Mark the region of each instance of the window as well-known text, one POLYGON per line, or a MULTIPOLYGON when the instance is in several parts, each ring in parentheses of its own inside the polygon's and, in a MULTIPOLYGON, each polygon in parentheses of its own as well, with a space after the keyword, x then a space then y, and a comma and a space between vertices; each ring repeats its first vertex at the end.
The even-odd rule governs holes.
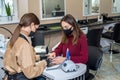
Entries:
POLYGON ((66 8, 65 10, 66 0, 40 0, 40 6, 41 4, 40 9, 41 14, 40 12, 41 15, 41 19, 43 20, 45 20, 48 19, 46 20, 51 19, 57 19, 63 17, 65 14, 66 8))
POLYGON ((115 13, 120 13, 120 7, 119 4, 120 6, 120 1, 118 0, 112 0, 112 12, 115 13))
POLYGON ((84 14, 83 12, 84 16, 93 15, 95 15, 100 13, 100 0, 84 0, 83 3, 84 8, 83 6, 83 8, 84 12, 83 10, 84 14))
POLYGON ((4 21, 2 22, 7 21, 7 15, 5 7, 5 5, 8 5, 9 4, 11 10, 11 14, 13 19, 16 20, 18 19, 17 10, 17 2, 16 1, 18 0, 0 0, 0 21, 4 21))

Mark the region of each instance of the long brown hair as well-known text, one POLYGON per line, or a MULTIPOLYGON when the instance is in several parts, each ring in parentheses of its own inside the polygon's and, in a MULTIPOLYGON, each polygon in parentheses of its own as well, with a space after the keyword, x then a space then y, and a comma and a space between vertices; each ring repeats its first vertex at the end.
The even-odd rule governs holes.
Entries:
POLYGON ((20 22, 14 31, 14 32, 10 40, 10 47, 12 48, 18 37, 19 37, 20 31, 22 27, 26 27, 30 25, 31 25, 32 21, 35 25, 39 25, 40 23, 40 22, 37 16, 33 13, 27 13, 25 14, 21 17, 20 22))
MULTIPOLYGON (((73 37, 72 44, 74 44, 72 45, 77 44, 78 39, 81 35, 82 34, 84 33, 80 30, 80 28, 75 19, 71 14, 68 14, 62 18, 60 24, 62 23, 62 21, 66 22, 72 26, 73 27, 73 31, 72 35, 73 33, 73 37)), ((68 39, 65 34, 62 28, 62 34, 63 32, 62 36, 63 34, 62 39, 62 43, 67 43, 68 39)), ((61 25, 61 26, 62 26, 63 25, 61 25)))

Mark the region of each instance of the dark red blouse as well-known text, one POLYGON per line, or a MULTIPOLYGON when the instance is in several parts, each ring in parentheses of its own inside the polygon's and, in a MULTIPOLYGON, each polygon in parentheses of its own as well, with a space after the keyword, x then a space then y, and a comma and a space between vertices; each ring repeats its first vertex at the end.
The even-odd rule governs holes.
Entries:
POLYGON ((56 48, 54 52, 55 52, 57 56, 59 56, 63 55, 65 58, 66 54, 67 47, 70 51, 70 58, 73 62, 78 63, 84 63, 85 64, 88 60, 88 48, 86 36, 84 34, 82 35, 81 36, 78 40, 77 44, 73 45, 72 46, 72 42, 73 36, 72 35, 70 36, 69 37, 68 43, 67 44, 63 43, 60 43, 57 48, 56 48))

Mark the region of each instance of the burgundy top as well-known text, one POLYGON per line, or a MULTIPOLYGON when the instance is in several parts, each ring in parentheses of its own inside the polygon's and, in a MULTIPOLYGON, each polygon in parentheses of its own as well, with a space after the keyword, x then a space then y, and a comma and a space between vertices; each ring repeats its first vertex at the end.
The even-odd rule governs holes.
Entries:
POLYGON ((63 57, 66 57, 66 53, 67 49, 68 48, 70 52, 70 58, 73 62, 78 63, 84 63, 85 64, 88 60, 88 48, 86 36, 83 34, 82 36, 81 34, 81 38, 80 36, 77 43, 78 44, 72 45, 72 41, 73 37, 71 34, 68 38, 69 38, 68 43, 64 44, 66 43, 60 43, 57 48, 56 48, 54 52, 55 52, 57 56, 59 56, 63 55, 63 57))

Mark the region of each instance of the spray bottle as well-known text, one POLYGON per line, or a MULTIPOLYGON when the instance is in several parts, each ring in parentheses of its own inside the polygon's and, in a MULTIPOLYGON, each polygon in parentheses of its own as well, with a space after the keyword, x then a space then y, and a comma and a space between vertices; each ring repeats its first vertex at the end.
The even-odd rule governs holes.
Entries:
POLYGON ((66 56, 67 60, 70 60, 70 52, 68 48, 67 47, 66 56))

